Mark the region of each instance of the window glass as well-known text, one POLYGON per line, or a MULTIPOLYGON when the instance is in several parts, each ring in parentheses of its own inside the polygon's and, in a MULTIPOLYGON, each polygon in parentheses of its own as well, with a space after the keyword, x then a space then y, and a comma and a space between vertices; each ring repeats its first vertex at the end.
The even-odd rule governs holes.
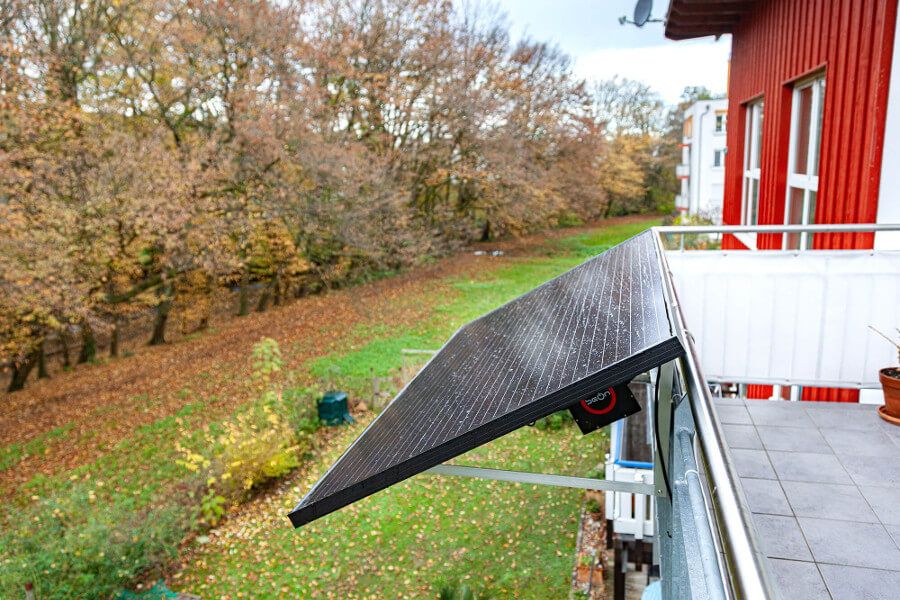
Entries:
MULTIPOLYGON (((808 191, 808 204, 806 210, 808 224, 815 224, 815 212, 817 192, 815 191, 808 191)), ((813 233, 807 233, 806 236, 805 248, 810 250, 813 246, 813 233)))
MULTIPOLYGON (((803 216, 804 190, 799 188, 791 188, 788 199, 787 218, 786 224, 791 225, 799 225, 803 224, 803 216)), ((785 249, 799 249, 801 246, 801 235, 798 233, 788 233, 785 245, 785 249)))
POLYGON ((809 154, 810 133, 813 90, 811 85, 800 90, 797 96, 798 106, 796 107, 797 119, 795 126, 795 135, 796 145, 794 167, 794 172, 801 174, 807 173, 807 169, 809 154))
POLYGON ((744 159, 742 211, 741 222, 750 225, 758 224, 759 193, 761 173, 761 156, 763 113, 763 101, 759 100, 744 106, 746 123, 744 150, 744 159))
MULTIPOLYGON (((821 150, 821 137, 824 108, 825 79, 824 75, 798 83, 794 88, 792 97, 791 130, 788 163, 787 185, 785 205, 785 223, 795 225, 814 224, 818 184, 819 157, 821 150)), ((788 249, 810 249, 813 245, 813 235, 807 231, 797 234, 784 234, 783 246, 788 249)))
POLYGON ((750 208, 747 221, 747 224, 752 225, 756 225, 758 221, 758 210, 759 188, 759 179, 753 179, 751 183, 751 195, 750 208))
POLYGON ((816 131, 814 153, 814 159, 812 173, 814 175, 818 175, 819 167, 821 144, 822 128, 825 100, 825 78, 823 77, 816 82, 818 96, 819 100, 816 118, 816 131))

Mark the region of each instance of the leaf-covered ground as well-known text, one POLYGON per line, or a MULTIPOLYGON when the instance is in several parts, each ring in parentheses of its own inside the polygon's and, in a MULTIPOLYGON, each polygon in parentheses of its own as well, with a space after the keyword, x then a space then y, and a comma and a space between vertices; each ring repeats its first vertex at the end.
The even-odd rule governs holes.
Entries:
MULTIPOLYGON (((17 394, 0 397, 0 488, 7 500, 0 509, 0 588, 27 580, 73 582, 71 590, 56 589, 56 596, 74 595, 106 577, 105 589, 149 568, 153 572, 176 550, 178 536, 191 529, 182 508, 187 471, 177 461, 176 443, 195 444, 254 395, 249 379, 251 345, 266 335, 280 343, 287 368, 306 382, 336 376, 349 387, 363 390, 371 375, 391 375, 402 365, 401 348, 434 348, 466 322, 650 225, 649 220, 629 219, 589 229, 563 231, 524 240, 488 246, 505 250, 504 257, 474 256, 470 251, 392 278, 298 301, 271 311, 221 323, 205 335, 166 346, 143 349, 134 355, 104 364, 82 366, 17 394), (110 531, 115 531, 122 553, 113 556, 101 550, 87 557, 82 550, 103 546, 110 531), (152 552, 158 559, 141 563, 152 552)), ((498 531, 486 526, 473 512, 465 515, 470 531, 450 534, 452 527, 432 529, 414 545, 424 564, 402 550, 389 557, 406 571, 419 570, 420 576, 404 575, 411 583, 397 591, 412 594, 442 576, 455 574, 455 565, 464 559, 501 561, 496 549, 486 550, 498 531)), ((541 503, 528 501, 550 491, 523 489, 510 495, 521 507, 543 504, 548 517, 527 548, 556 547, 556 539, 565 540, 559 515, 573 513, 575 496, 548 496, 541 503)), ((355 577, 354 594, 364 596, 367 585, 374 595, 386 579, 371 567, 343 570, 343 565, 365 560, 360 537, 346 529, 347 543, 332 564, 319 561, 322 586, 337 569, 346 577, 355 577)), ((546 454, 543 447, 523 454, 523 460, 557 460, 547 470, 589 469, 599 458, 546 454)), ((289 493, 264 498, 275 508, 258 510, 276 526, 285 505, 298 500, 303 483, 297 479, 289 493)), ((464 497, 493 507, 491 497, 467 484, 434 482, 440 490, 447 484, 466 496, 445 496, 448 505, 468 504, 464 497)), ((235 581, 264 580, 262 564, 249 565, 229 548, 235 561, 221 566, 233 570, 235 581)), ((528 560, 516 560, 516 567, 493 571, 491 584, 502 587, 506 571, 514 573, 517 584, 532 577, 528 560)), ((427 482, 413 482, 390 493, 415 492, 408 502, 428 508, 427 482)), ((386 506, 390 514, 377 514, 377 531, 384 532, 402 514, 376 497, 368 507, 386 506)), ((203 551, 186 566, 183 577, 193 582, 205 576, 201 564, 214 558, 203 551)), ((541 436, 529 430, 508 440, 530 443, 541 436)), ((510 505, 497 503, 490 519, 498 519, 510 505)), ((552 443, 547 448, 571 443, 570 431, 552 443)), ((215 586, 210 597, 242 590, 215 586)), ((270 543, 265 535, 251 543, 263 549, 270 543)), ((502 445, 494 450, 504 466, 502 445)), ((324 465, 311 465, 310 478, 324 465)), ((259 516, 248 507, 241 515, 259 516)), ((287 537, 288 544, 306 538, 287 537)))
MULTIPOLYGON (((169 584, 176 589, 216 598, 266 597, 323 598, 433 598, 441 581, 465 581, 474 588, 487 589, 500 598, 565 598, 569 589, 581 493, 576 490, 478 480, 419 475, 298 530, 292 529, 285 516, 326 466, 332 462, 361 429, 360 424, 337 438, 322 459, 272 494, 249 504, 201 544, 196 543, 169 584)), ((584 437, 570 424, 557 432, 524 428, 461 457, 458 462, 540 472, 585 475, 602 460, 607 438, 601 435, 584 437)))

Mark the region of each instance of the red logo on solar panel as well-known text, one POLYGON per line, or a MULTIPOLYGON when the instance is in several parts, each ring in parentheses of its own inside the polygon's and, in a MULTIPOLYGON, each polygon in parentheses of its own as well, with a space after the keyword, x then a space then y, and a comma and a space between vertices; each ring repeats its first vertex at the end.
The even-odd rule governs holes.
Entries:
POLYGON ((588 413, 596 415, 603 415, 608 413, 613 410, 616 404, 617 396, 615 389, 611 387, 606 390, 599 392, 594 396, 588 399, 581 401, 581 405, 588 413))

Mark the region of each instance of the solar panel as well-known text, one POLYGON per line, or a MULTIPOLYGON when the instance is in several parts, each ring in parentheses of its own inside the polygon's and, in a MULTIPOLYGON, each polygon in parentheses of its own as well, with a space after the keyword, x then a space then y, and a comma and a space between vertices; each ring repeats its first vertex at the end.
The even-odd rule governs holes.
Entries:
POLYGON ((566 408, 678 356, 683 352, 670 323, 663 287, 660 252, 654 234, 648 231, 624 242, 459 329, 314 486, 289 515, 294 526, 300 526, 550 414, 566 408))

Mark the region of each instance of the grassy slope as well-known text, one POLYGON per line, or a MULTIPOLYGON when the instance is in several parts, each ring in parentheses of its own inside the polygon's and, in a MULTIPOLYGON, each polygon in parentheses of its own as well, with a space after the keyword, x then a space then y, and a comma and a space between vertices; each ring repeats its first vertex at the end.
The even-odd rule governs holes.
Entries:
MULTIPOLYGON (((201 442, 220 426, 206 416, 205 406, 215 402, 216 378, 235 376, 205 372, 203 380, 185 382, 183 410, 143 426, 96 461, 51 477, 38 475, 0 509, 0 597, 18 594, 24 580, 34 580, 42 592, 42 580, 70 581, 74 587, 56 589, 57 595, 74 595, 93 586, 97 579, 125 581, 153 563, 150 556, 164 559, 190 524, 191 512, 172 504, 188 474, 176 461, 175 441, 187 446, 201 442), (100 548, 111 531, 134 542, 125 551, 87 556, 81 550, 100 548)), ((337 370, 346 382, 361 381, 372 373, 386 375, 401 364, 399 349, 437 347, 456 327, 648 226, 646 222, 619 225, 561 240, 543 256, 498 258, 498 267, 452 282, 456 294, 438 298, 424 294, 421 300, 431 306, 431 317, 412 327, 395 330, 388 325, 356 329, 346 342, 351 351, 319 358, 308 365, 308 371, 318 376, 337 370)), ((0 447, 0 461, 5 462, 21 452, 40 452, 40 448, 0 447)), ((586 467, 574 459, 547 466, 557 472, 586 467)), ((560 457, 537 449, 521 460, 538 462, 560 457)), ((435 560, 447 560, 441 552, 456 545, 444 546, 429 537, 426 545, 435 544, 435 560)), ((468 544, 467 553, 475 557, 486 540, 482 537, 479 543, 468 544)), ((351 547, 339 560, 353 562, 355 558, 351 547)), ((447 570, 433 565, 427 569, 431 575, 447 570)), ((560 434, 559 443, 565 443, 572 433, 560 434)), ((573 496, 563 512, 572 513, 573 496)), ((353 590, 365 590, 366 584, 354 585, 353 590)), ((517 571, 530 568, 518 561, 517 571)), ((482 535, 492 537, 492 529, 486 528, 482 535)), ((451 505, 462 498, 446 498, 451 505)), ((329 570, 323 567, 322 574, 327 580, 329 570)), ((67 435, 65 428, 53 435, 67 435)), ((597 461, 594 452, 587 463, 597 461)), ((468 524, 475 533, 480 527, 468 524)))
MULTIPOLYGON (((213 535, 209 544, 197 547, 176 579, 178 589, 217 596, 276 596, 352 598, 412 598, 434 596, 439 582, 467 580, 502 597, 557 598, 567 595, 575 537, 575 521, 581 493, 571 490, 470 480, 418 476, 297 531, 290 529, 284 515, 362 428, 356 427, 336 440, 331 450, 296 483, 247 507, 242 514, 213 535), (263 564, 259 577, 247 577, 246 564, 263 564)), ((564 239, 546 256, 509 259, 513 263, 473 278, 454 281, 459 296, 435 308, 436 318, 411 330, 371 332, 377 337, 354 352, 320 358, 310 367, 323 375, 336 367, 342 374, 363 377, 372 371, 382 374, 399 365, 401 348, 435 348, 457 327, 644 228, 647 224, 632 224, 564 239)), ((602 434, 583 438, 571 424, 559 432, 522 429, 457 459, 459 463, 543 472, 585 475, 599 463, 608 443, 602 434)))

